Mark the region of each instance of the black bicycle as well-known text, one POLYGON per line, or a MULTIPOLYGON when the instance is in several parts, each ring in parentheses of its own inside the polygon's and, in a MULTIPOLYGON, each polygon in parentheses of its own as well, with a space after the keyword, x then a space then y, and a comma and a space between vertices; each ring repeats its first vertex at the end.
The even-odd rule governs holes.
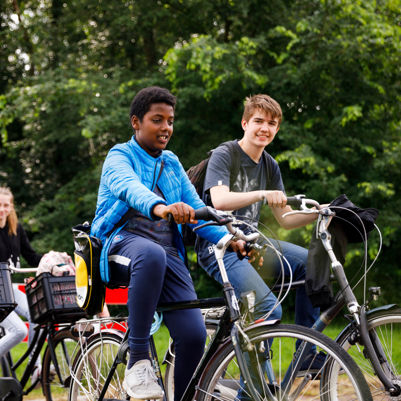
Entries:
MULTIPOLYGON (((255 323, 248 320, 253 305, 244 306, 240 309, 232 287, 228 280, 223 261, 224 254, 231 241, 239 238, 252 243, 262 234, 256 231, 246 236, 238 227, 243 222, 238 222, 229 214, 218 212, 211 208, 205 208, 195 214, 197 219, 211 221, 207 224, 226 225, 230 233, 223 237, 216 246, 215 252, 223 282, 223 298, 183 302, 158 306, 158 313, 174 309, 199 308, 224 305, 224 312, 216 318, 217 326, 201 360, 182 398, 183 401, 195 400, 269 400, 273 401, 319 399, 328 401, 349 400, 372 401, 369 388, 360 370, 350 356, 336 343, 321 333, 301 326, 281 324, 276 321, 266 321, 255 323), (317 371, 313 369, 313 359, 322 352, 325 356, 325 361, 321 369, 317 371), (332 373, 328 376, 322 373, 329 366, 332 373)), ((124 400, 129 399, 122 386, 128 350, 128 331, 124 334, 119 330, 103 330, 89 337, 74 361, 71 372, 70 401, 85 400, 124 400)), ((164 386, 167 400, 172 401, 173 385, 171 378, 163 382, 153 341, 150 351, 155 371, 159 377, 160 384, 164 386)))
MULTIPOLYGON (((0 360, 2 375, 0 382, 0 401, 13 401, 22 400, 23 396, 29 394, 40 381, 45 398, 49 401, 54 400, 67 400, 70 378, 70 365, 78 346, 78 336, 73 334, 71 329, 75 320, 85 316, 85 313, 75 304, 75 277, 71 276, 63 277, 54 277, 47 273, 43 273, 26 286, 26 290, 30 309, 31 319, 38 324, 35 328, 35 333, 30 345, 25 352, 17 361, 13 361, 10 351, 0 360), (34 383, 28 383, 43 348, 42 373, 34 383), (29 360, 22 374, 17 374, 17 370, 28 358, 29 360)), ((2 279, 0 284, 4 289, 8 297, 0 297, 0 316, 4 319, 15 307, 10 276, 10 270, 21 273, 35 272, 37 269, 16 269, 6 264, 0 264, 0 275, 2 279)))
MULTIPOLYGON (((302 195, 298 195, 292 203, 301 209, 290 213, 318 213, 319 217, 316 227, 316 233, 331 261, 331 270, 339 289, 332 306, 327 309, 314 324, 313 328, 321 333, 346 306, 347 310, 347 319, 349 323, 336 338, 336 342, 351 355, 363 372, 371 390, 374 400, 401 400, 401 354, 400 350, 401 338, 401 309, 395 304, 381 306, 370 310, 370 303, 380 295, 380 288, 376 287, 369 288, 370 296, 365 296, 362 305, 358 302, 354 292, 355 287, 366 280, 366 275, 377 259, 378 255, 370 266, 367 266, 367 253, 366 232, 360 233, 364 241, 365 261, 364 273, 355 285, 351 286, 348 280, 343 266, 338 259, 333 249, 329 227, 331 220, 336 218, 336 213, 341 207, 321 208, 318 202, 311 199, 307 199, 302 195)), ((329 368, 324 371, 324 380, 329 381, 333 370, 329 368)), ((343 220, 345 230, 350 229, 349 223, 343 220)))
MULTIPOLYGON (((380 294, 380 288, 372 287, 368 289, 369 296, 365 296, 362 305, 358 303, 354 291, 356 286, 364 283, 368 272, 372 267, 377 259, 378 255, 370 266, 366 266, 367 258, 367 252, 366 233, 361 232, 361 236, 365 239, 364 248, 365 254, 364 273, 354 286, 350 285, 343 268, 332 248, 331 233, 327 230, 331 219, 336 218, 335 207, 327 208, 321 208, 317 201, 299 195, 295 197, 289 197, 289 203, 302 209, 291 213, 316 213, 320 215, 316 228, 316 236, 322 243, 331 260, 333 277, 332 281, 338 283, 338 292, 332 305, 323 312, 312 328, 322 333, 345 308, 345 317, 348 323, 341 331, 335 341, 351 355, 362 371, 369 386, 374 400, 401 400, 401 310, 397 304, 384 305, 371 309, 372 302, 377 301, 380 294), (312 205, 315 209, 307 208, 312 205)), ((287 283, 281 282, 272 287, 272 291, 277 292, 292 290, 305 285, 305 280, 287 283)), ((172 347, 166 359, 166 383, 169 383, 174 374, 174 351, 172 347)), ((211 335, 217 329, 218 321, 210 316, 216 313, 216 309, 209 309, 206 313, 206 323, 208 331, 211 335)), ((333 371, 329 366, 323 370, 323 381, 329 383, 332 379, 333 371)), ((346 231, 350 223, 346 219, 343 223, 346 231)), ((170 394, 169 384, 166 384, 166 391, 170 394)))

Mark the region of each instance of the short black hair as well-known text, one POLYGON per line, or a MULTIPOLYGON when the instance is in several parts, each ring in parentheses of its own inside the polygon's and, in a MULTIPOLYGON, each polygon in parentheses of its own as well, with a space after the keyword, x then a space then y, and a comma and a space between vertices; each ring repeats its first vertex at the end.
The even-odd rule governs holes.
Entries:
POLYGON ((176 97, 170 93, 168 89, 155 86, 147 87, 142 89, 137 93, 132 101, 130 108, 130 120, 135 115, 142 122, 143 117, 149 110, 152 104, 157 103, 165 103, 175 108, 176 102, 176 97))

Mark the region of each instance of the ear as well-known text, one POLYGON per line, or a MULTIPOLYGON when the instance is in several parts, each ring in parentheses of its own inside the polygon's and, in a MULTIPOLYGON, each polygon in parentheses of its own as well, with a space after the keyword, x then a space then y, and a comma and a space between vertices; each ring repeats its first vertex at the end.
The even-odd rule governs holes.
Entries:
POLYGON ((245 131, 245 130, 247 126, 247 122, 244 118, 242 121, 241 119, 241 125, 244 131, 245 131))
POLYGON ((135 131, 139 130, 140 126, 140 122, 137 116, 133 115, 131 118, 131 124, 133 128, 135 131))

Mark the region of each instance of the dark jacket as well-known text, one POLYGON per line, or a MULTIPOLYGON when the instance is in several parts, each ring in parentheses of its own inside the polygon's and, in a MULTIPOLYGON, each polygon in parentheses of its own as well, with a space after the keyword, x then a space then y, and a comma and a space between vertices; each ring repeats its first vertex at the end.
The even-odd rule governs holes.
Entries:
POLYGON ((18 262, 21 255, 22 255, 29 265, 35 267, 39 264, 42 255, 35 252, 31 245, 29 241, 26 233, 22 226, 18 222, 17 231, 17 235, 9 235, 8 230, 8 223, 4 228, 0 229, 0 262, 8 262, 10 257, 16 267, 18 262))
MULTIPOLYGON (((331 280, 330 278, 331 272, 331 262, 327 253, 320 239, 313 235, 309 248, 305 281, 307 295, 308 295, 313 306, 325 309, 333 304, 334 298, 331 280)), ((334 252, 340 263, 344 263, 346 254, 348 241, 340 224, 333 220, 328 229, 331 235, 331 244, 334 252)))
MULTIPOLYGON (((368 233, 373 230, 376 218, 379 213, 377 209, 371 208, 361 209, 350 201, 344 193, 332 201, 329 206, 336 214, 330 224, 328 229, 331 235, 331 243, 334 253, 341 264, 344 264, 348 243, 355 243, 367 240, 368 233)), ((333 292, 330 278, 331 270, 331 261, 320 239, 313 234, 309 249, 306 273, 306 291, 313 305, 324 309, 330 306, 333 302, 333 292)))

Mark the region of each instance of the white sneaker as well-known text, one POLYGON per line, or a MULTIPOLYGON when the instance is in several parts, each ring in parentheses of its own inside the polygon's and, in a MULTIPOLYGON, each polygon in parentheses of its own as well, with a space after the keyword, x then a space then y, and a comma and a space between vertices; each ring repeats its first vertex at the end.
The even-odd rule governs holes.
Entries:
POLYGON ((147 400, 152 399, 159 399, 163 398, 164 393, 157 381, 157 378, 151 365, 150 360, 139 360, 130 369, 126 369, 123 383, 123 387, 130 397, 147 400))
POLYGON ((31 385, 35 384, 35 389, 40 387, 41 386, 41 382, 40 380, 42 371, 41 366, 36 365, 31 375, 31 385))

